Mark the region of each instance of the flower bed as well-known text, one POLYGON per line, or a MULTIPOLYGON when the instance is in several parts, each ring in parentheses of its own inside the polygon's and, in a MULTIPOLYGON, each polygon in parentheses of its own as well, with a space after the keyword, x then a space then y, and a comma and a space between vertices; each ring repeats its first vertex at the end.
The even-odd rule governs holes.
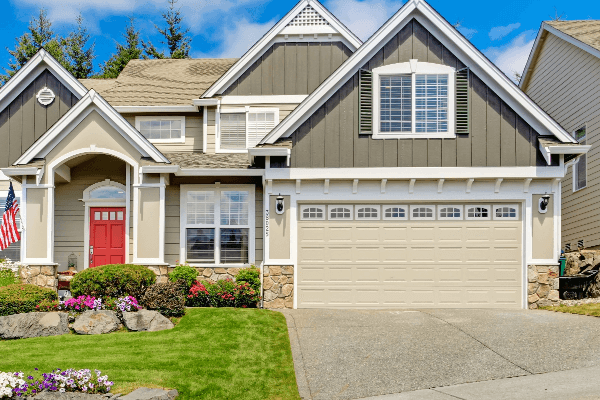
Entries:
POLYGON ((186 305, 193 307, 229 307, 252 308, 256 307, 260 297, 259 293, 247 282, 235 282, 230 279, 226 279, 213 283, 205 281, 201 282, 196 281, 190 290, 187 296, 186 305))
POLYGON ((43 301, 36 307, 37 311, 65 311, 75 313, 81 313, 90 310, 98 311, 101 310, 110 310, 119 313, 126 312, 133 312, 138 311, 141 307, 133 296, 126 296, 115 299, 110 297, 105 299, 93 297, 94 296, 80 296, 63 301, 43 301))
MULTIPOLYGON (((43 373, 37 377, 30 375, 26 377, 23 372, 0 372, 0 398, 9 398, 13 396, 22 397, 36 394, 43 391, 58 392, 80 392, 94 394, 108 393, 114 384, 114 382, 108 380, 108 375, 102 375, 101 371, 97 370, 93 373, 88 369, 77 370, 71 369, 63 370, 57 369, 49 373, 43 373)), ((34 376, 40 373, 35 371, 34 376)))

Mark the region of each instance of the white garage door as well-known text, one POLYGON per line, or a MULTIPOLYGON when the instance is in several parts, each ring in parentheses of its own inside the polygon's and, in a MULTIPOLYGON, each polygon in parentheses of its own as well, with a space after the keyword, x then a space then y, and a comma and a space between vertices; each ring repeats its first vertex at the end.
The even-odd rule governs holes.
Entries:
POLYGON ((518 205, 464 205, 304 205, 300 206, 298 241, 298 308, 328 308, 469 307, 520 308, 522 288, 522 226, 518 205))

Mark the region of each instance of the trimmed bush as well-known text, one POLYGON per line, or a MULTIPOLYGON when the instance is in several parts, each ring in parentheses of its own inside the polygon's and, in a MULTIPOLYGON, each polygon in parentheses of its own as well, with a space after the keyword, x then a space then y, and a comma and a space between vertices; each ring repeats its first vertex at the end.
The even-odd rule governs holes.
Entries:
POLYGON ((70 283, 70 287, 73 297, 83 296, 106 297, 111 297, 116 298, 126 296, 132 296, 138 299, 142 297, 148 288, 156 282, 156 274, 146 267, 138 265, 126 264, 115 264, 86 269, 74 276, 70 283))
POLYGON ((195 283, 188 293, 186 301, 188 306, 195 307, 230 307, 255 308, 260 298, 259 293, 253 289, 248 282, 236 282, 226 279, 213 283, 204 281, 195 283))
POLYGON ((236 282, 241 283, 245 282, 249 283, 250 287, 256 291, 256 292, 260 292, 261 283, 260 280, 260 269, 253 265, 249 268, 240 269, 238 274, 236 277, 236 282))
POLYGON ((145 294, 141 300, 142 305, 151 310, 155 310, 168 317, 177 317, 185 315, 185 300, 184 291, 186 283, 181 280, 177 282, 157 283, 148 288, 145 294))
POLYGON ((56 292, 50 289, 41 288, 35 285, 23 284, 14 284, 0 288, 0 316, 32 312, 37 311, 35 307, 44 300, 53 301, 58 299, 56 292))
POLYGON ((186 285, 184 293, 187 293, 194 283, 198 275, 198 271, 194 268, 187 265, 177 265, 174 269, 169 275, 169 279, 172 283, 181 280, 185 281, 186 285))

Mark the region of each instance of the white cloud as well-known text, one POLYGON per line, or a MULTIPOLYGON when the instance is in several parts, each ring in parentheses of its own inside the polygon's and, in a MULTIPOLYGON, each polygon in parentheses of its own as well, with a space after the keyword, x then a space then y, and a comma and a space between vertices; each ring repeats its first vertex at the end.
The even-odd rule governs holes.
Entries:
POLYGON ((459 32, 463 35, 468 39, 471 39, 478 31, 474 29, 463 27, 461 26, 457 28, 459 32))
POLYGON ((494 27, 490 30, 489 35, 489 36, 492 41, 501 39, 508 35, 508 34, 516 29, 517 29, 522 25, 519 23, 514 23, 506 26, 502 26, 494 27))
POLYGON ((499 69, 512 79, 515 80, 515 73, 522 74, 529 55, 533 46, 535 31, 530 30, 522 33, 511 41, 509 44, 498 47, 491 47, 483 51, 496 65, 499 69))
POLYGON ((363 41, 367 39, 378 29, 396 12, 401 8, 402 2, 391 0, 330 0, 326 2, 327 8, 358 37, 363 41))

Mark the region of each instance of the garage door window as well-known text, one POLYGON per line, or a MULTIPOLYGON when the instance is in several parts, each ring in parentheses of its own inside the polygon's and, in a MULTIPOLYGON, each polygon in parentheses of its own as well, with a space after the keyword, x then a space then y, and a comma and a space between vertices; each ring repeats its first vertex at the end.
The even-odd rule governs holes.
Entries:
POLYGON ((352 212, 353 208, 352 206, 329 206, 329 219, 334 220, 352 220, 353 218, 352 212))
POLYGON ((405 206, 394 206, 390 207, 384 206, 383 219, 386 220, 404 220, 408 219, 407 207, 405 206))
POLYGON ((459 220, 463 219, 462 216, 462 206, 440 206, 438 207, 439 211, 438 219, 441 220, 459 220))
POLYGON ((411 219, 416 220, 434 220, 435 218, 434 206, 411 206, 411 219))
POLYGON ((380 220, 380 206, 376 205, 369 205, 367 206, 356 206, 356 220, 380 220))
POLYGON ((325 220, 325 206, 310 205, 306 205, 301 207, 301 220, 325 220))
POLYGON ((517 220, 518 218, 517 210, 517 206, 513 205, 494 205, 494 219, 499 220, 517 220))
POLYGON ((488 206, 476 205, 478 206, 467 206, 466 217, 467 220, 489 220, 491 216, 490 207, 488 206))

